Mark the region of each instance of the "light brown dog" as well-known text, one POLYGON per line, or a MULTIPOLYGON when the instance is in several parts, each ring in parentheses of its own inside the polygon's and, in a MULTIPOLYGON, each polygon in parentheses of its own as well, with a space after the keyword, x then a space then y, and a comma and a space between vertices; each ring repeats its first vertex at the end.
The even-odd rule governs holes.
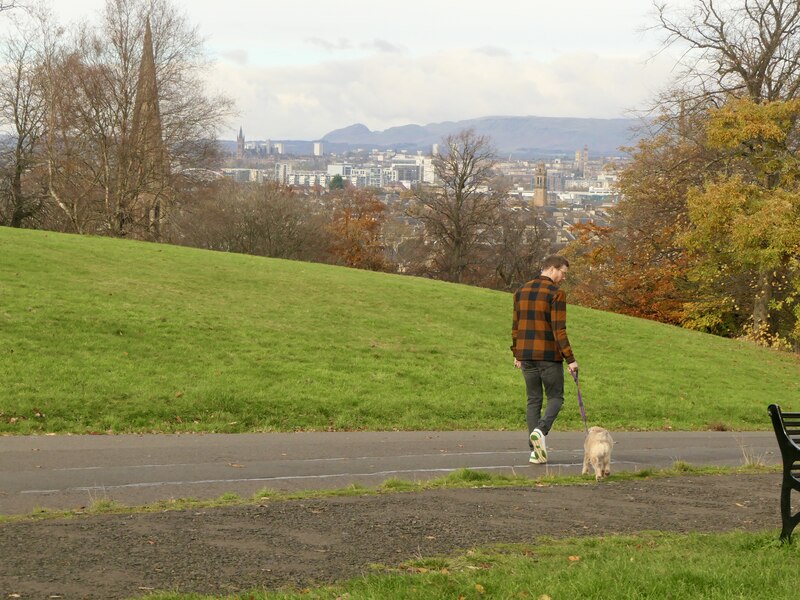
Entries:
POLYGON ((584 444, 584 457, 582 474, 589 474, 589 463, 594 468, 595 478, 597 482, 610 474, 610 464, 612 448, 614 443, 610 433, 604 428, 593 426, 588 431, 584 444))

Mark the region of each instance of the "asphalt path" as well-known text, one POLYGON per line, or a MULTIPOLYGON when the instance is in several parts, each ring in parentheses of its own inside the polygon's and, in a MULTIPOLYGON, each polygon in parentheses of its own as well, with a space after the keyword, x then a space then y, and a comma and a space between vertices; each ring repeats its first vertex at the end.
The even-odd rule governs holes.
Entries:
MULTIPOLYGON (((373 487, 390 478, 416 481, 439 477, 461 468, 535 477, 545 474, 579 474, 583 462, 583 432, 552 432, 547 438, 549 464, 529 465, 525 431, 506 432, 315 432, 250 434, 84 435, 0 436, 0 515, 24 514, 39 508, 78 509, 106 499, 131 506, 178 498, 213 499, 230 492, 246 497, 264 489, 286 491, 339 488, 356 483, 373 487)), ((753 461, 768 465, 780 464, 780 456, 773 432, 616 432, 611 472, 670 467, 678 460, 697 466, 740 466, 753 461)))

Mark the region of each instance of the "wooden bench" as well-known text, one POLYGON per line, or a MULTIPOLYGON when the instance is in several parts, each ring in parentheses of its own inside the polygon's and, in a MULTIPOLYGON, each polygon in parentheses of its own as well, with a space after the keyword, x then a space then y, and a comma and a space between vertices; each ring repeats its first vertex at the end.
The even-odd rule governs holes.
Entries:
POLYGON ((783 469, 783 475, 780 504, 782 521, 781 541, 791 543, 791 533, 800 521, 800 511, 792 516, 791 509, 791 490, 800 491, 800 412, 783 412, 777 404, 771 404, 768 408, 782 457, 783 469))

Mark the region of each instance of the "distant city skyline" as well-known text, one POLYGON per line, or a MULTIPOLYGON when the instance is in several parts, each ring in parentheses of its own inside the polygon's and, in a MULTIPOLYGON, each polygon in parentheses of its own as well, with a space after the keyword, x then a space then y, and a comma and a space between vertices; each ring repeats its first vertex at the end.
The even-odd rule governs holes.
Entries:
MULTIPOLYGON (((435 3, 413 0, 394 5, 355 0, 268 3, 246 0, 221 5, 215 0, 173 0, 203 35, 212 64, 206 77, 210 92, 223 92, 235 100, 239 114, 218 135, 224 139, 235 139, 241 125, 248 139, 319 139, 330 131, 360 122, 375 132, 412 123, 422 125, 494 115, 614 118, 632 116, 669 84, 677 57, 674 53, 658 53, 663 33, 644 29, 655 24, 652 4, 645 0, 564 0, 544 3, 525 0, 501 0, 468 6, 459 0, 441 0, 435 3)), ((63 24, 97 20, 106 0, 53 1, 53 11, 63 24)), ((670 6, 687 6, 692 0, 676 0, 670 6)))

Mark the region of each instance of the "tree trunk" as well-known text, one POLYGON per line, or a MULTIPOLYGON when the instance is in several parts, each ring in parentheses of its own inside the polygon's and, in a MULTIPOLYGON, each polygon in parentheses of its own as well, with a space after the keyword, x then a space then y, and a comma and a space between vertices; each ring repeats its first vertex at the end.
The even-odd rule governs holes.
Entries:
POLYGON ((771 274, 765 270, 760 270, 758 276, 757 286, 753 307, 753 333, 757 340, 761 340, 771 335, 771 325, 769 315, 769 304, 772 298, 773 292, 771 274))
POLYGON ((21 165, 18 159, 16 164, 16 168, 11 180, 11 193, 13 209, 10 225, 12 227, 18 228, 22 227, 24 220, 31 214, 22 195, 21 172, 21 165))

